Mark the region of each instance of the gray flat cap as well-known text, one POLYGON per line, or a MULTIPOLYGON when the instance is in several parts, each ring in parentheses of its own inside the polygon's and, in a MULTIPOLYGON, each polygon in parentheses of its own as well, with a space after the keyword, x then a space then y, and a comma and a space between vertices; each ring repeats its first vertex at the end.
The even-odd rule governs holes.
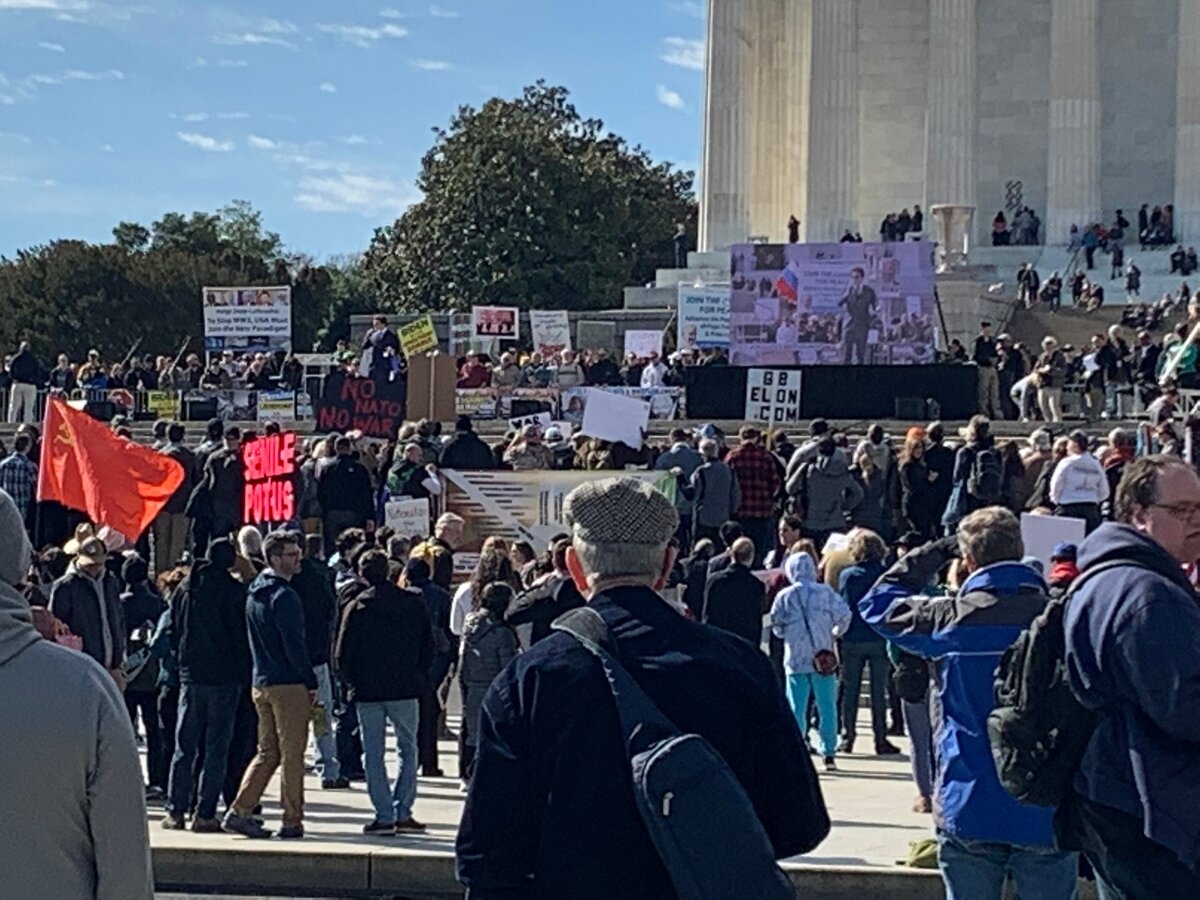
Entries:
POLYGON ((614 477, 586 483, 572 490, 564 501, 563 520, 574 536, 590 544, 634 544, 665 545, 675 533, 679 519, 673 503, 646 481, 625 477, 614 477))

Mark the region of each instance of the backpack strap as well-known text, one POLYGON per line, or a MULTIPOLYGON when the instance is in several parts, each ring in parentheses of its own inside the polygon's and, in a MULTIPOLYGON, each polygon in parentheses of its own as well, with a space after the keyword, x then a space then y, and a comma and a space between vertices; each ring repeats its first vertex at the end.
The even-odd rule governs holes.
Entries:
POLYGON ((566 633, 597 658, 604 672, 606 682, 614 699, 626 753, 631 756, 654 741, 680 733, 679 729, 668 720, 619 662, 617 648, 605 621, 595 610, 585 606, 567 612, 557 618, 551 625, 552 629, 566 633))

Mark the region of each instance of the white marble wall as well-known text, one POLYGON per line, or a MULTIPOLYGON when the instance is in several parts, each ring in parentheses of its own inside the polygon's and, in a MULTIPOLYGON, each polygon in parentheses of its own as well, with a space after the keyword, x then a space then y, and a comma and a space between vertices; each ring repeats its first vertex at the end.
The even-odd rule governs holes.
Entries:
POLYGON ((803 224, 805 239, 811 241, 837 240, 846 229, 858 227, 857 191, 859 174, 858 0, 811 0, 811 82, 809 112, 808 202, 803 224))
POLYGON ((928 119, 926 166, 926 200, 929 205, 946 204, 976 205, 976 132, 978 124, 976 72, 977 68, 976 0, 930 0, 929 24, 928 119))
POLYGON ((1174 204, 1176 209, 1176 231, 1179 238, 1191 245, 1200 245, 1200 3, 1195 0, 1182 0, 1179 17, 1178 87, 1176 120, 1174 204))
POLYGON ((742 155, 750 142, 745 132, 748 120, 747 110, 743 101, 744 81, 747 71, 743 64, 744 51, 751 39, 745 15, 748 0, 709 0, 706 64, 705 115, 703 133, 699 246, 702 250, 723 248, 745 240, 748 232, 746 164, 742 155))

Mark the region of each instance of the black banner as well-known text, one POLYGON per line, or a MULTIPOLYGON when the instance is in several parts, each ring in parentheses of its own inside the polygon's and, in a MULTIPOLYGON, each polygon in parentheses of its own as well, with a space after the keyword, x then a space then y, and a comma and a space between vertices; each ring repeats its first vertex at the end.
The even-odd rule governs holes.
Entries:
POLYGON ((350 375, 342 371, 334 371, 327 377, 322 394, 315 407, 316 432, 320 433, 361 431, 365 436, 384 439, 394 438, 405 418, 407 385, 403 379, 369 378, 350 375))

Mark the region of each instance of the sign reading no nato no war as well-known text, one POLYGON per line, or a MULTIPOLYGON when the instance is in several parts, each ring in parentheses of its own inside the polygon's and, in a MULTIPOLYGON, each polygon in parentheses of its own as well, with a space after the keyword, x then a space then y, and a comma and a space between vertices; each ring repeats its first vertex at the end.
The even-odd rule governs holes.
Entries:
POLYGON ((371 378, 352 375, 344 371, 335 371, 327 377, 323 392, 317 403, 315 411, 316 431, 320 433, 359 431, 366 437, 385 439, 393 438, 404 421, 406 404, 406 383, 403 379, 371 378))
POLYGON ((745 420, 775 424, 799 421, 801 412, 801 372, 797 370, 752 368, 748 370, 745 407, 745 420))

